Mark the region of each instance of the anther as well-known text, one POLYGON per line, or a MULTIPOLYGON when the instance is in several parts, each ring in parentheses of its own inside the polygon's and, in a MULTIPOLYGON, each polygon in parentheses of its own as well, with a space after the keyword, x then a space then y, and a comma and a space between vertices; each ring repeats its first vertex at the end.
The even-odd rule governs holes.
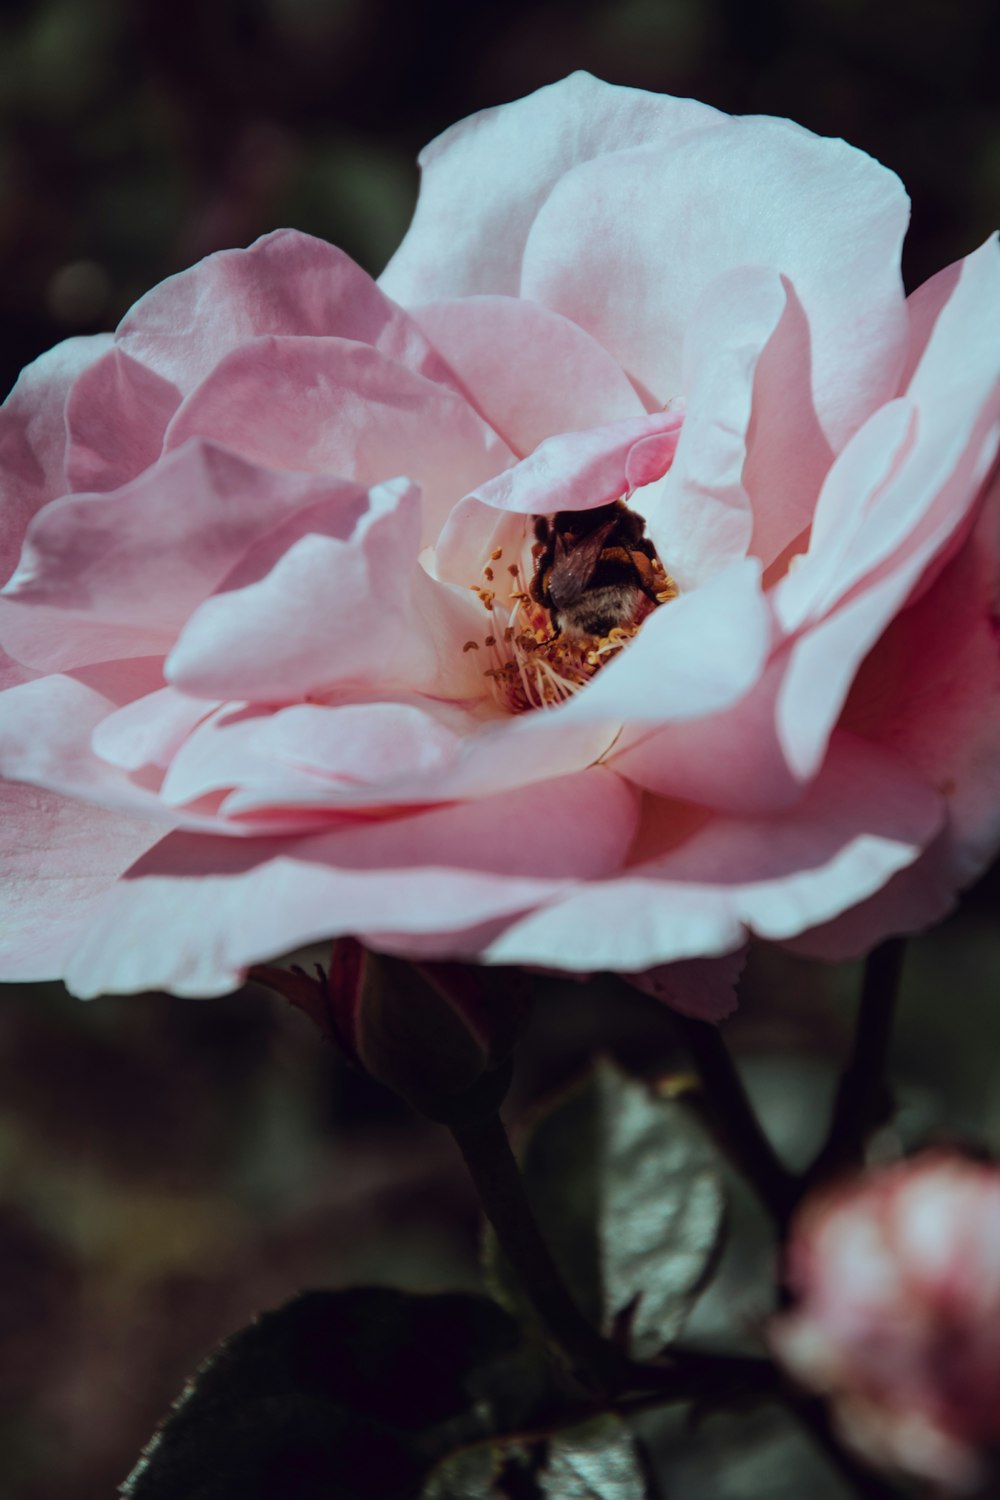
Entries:
POLYGON ((463 653, 467 653, 471 650, 478 650, 479 648, 478 642, 474 640, 469 640, 463 646, 463 653))
POLYGON ((499 547, 491 551, 490 557, 492 561, 496 561, 503 557, 503 548, 499 547))

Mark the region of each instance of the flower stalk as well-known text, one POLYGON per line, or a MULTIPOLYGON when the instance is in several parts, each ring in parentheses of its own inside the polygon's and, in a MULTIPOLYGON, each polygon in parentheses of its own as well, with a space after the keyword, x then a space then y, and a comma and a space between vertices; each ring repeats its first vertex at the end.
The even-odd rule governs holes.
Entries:
POLYGON ((501 1248, 548 1334, 567 1357, 578 1378, 587 1388, 610 1396, 622 1387, 628 1363, 619 1350, 599 1333, 586 1319, 571 1296, 540 1231, 526 1195, 520 1171, 497 1107, 481 1113, 445 1121, 462 1155, 477 1192, 483 1212, 493 1228, 501 1248))
POLYGON ((784 1231, 800 1196, 797 1178, 782 1162, 761 1125, 733 1059, 717 1027, 709 1023, 682 1016, 677 1016, 685 1043, 699 1075, 722 1142, 733 1161, 754 1187, 780 1233, 784 1231))
POLYGON ((893 938, 873 949, 866 962, 851 1052, 839 1081, 827 1139, 805 1177, 809 1188, 841 1172, 863 1164, 868 1141, 875 1131, 890 1119, 894 1109, 894 1097, 888 1078, 888 1063, 905 952, 905 939, 893 938))

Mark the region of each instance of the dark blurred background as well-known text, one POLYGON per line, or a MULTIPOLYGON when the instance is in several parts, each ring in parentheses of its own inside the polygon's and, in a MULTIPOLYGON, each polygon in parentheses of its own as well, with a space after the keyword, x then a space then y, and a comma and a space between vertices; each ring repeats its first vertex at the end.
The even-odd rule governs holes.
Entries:
MULTIPOLYGON (((603 0, 525 5, 509 0, 215 0, 8 0, 0 24, 0 385, 7 389, 23 364, 66 335, 110 328, 143 290, 202 255, 288 223, 335 241, 377 273, 405 229, 416 193, 415 153, 436 133, 470 111, 517 97, 582 66, 612 81, 697 97, 729 111, 787 115, 820 133, 843 136, 898 171, 914 199, 914 220, 904 266, 909 287, 977 245, 994 225, 1000 190, 1000 9, 990 0, 771 0, 603 0)), ((0 1028, 0 1493, 18 1500, 107 1500, 188 1372, 220 1336, 304 1286, 390 1280, 415 1289, 476 1284, 476 1212, 446 1138, 335 1062, 298 1015, 260 990, 208 1003, 146 997, 79 1004, 53 985, 5 992, 0 1028)), ((981 886, 947 925, 911 946, 896 1063, 906 1105, 901 1130, 978 1134, 999 1147, 996 879, 981 886)), ((751 962, 741 1015, 726 1029, 779 1136, 802 1154, 822 1127, 822 1104, 845 1041, 857 976, 759 952, 751 962)), ((598 1045, 654 1075, 685 1065, 668 1020, 650 1000, 555 984, 524 1045, 511 1113, 515 1126, 538 1096, 575 1074, 598 1045)))

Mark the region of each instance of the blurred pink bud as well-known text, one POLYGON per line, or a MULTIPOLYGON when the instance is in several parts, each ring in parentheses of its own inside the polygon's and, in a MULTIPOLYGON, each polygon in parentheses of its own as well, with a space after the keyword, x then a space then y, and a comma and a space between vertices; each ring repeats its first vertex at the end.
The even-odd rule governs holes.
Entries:
POLYGON ((956 1495, 990 1494, 991 1463, 1000 1448, 1000 1168, 941 1150, 929 1152, 811 1198, 793 1225, 786 1271, 793 1307, 771 1323, 769 1338, 777 1358, 796 1380, 831 1399, 834 1419, 846 1442, 880 1467, 900 1469, 956 1495))
MULTIPOLYGON (((500 1079, 498 1070, 507 1059, 527 1018, 529 982, 520 970, 451 963, 416 963, 368 950, 354 938, 343 938, 334 943, 328 974, 319 969, 314 979, 301 971, 258 965, 250 973, 309 1015, 326 1037, 336 1042, 355 1065, 433 1118, 450 1118, 467 1103, 478 1103, 500 1079), (484 1095, 476 1087, 488 1079, 484 1095)), ((495 1103, 506 1089, 498 1088, 495 1103)))

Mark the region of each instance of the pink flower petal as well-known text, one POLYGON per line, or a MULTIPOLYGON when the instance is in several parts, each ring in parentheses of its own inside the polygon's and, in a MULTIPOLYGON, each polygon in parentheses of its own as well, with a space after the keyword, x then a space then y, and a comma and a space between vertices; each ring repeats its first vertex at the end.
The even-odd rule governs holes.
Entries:
POLYGON ((819 499, 809 550, 776 589, 776 608, 787 630, 828 610, 868 574, 897 555, 918 551, 933 531, 949 532, 964 517, 977 492, 956 490, 953 477, 972 447, 984 474, 991 457, 981 457, 992 434, 1000 399, 1000 258, 995 235, 963 262, 903 399, 887 404, 860 432, 832 469, 819 499), (858 471, 863 457, 873 474, 867 483, 858 471))
POLYGON ((527 963, 584 970, 644 970, 659 964, 730 952, 743 944, 748 930, 770 939, 787 938, 827 920, 868 897, 918 856, 940 829, 944 810, 939 796, 889 752, 846 736, 837 736, 819 776, 795 808, 757 820, 707 815, 685 836, 691 813, 681 805, 662 804, 664 853, 656 855, 652 808, 644 813, 644 857, 613 881, 595 881, 513 923, 488 949, 488 960, 497 963, 527 963))
POLYGON ((0 601, 0 638, 11 655, 41 669, 56 670, 116 656, 166 654, 192 609, 222 582, 250 547, 291 516, 323 502, 329 529, 334 511, 343 512, 342 532, 347 535, 366 502, 365 491, 347 481, 264 470, 213 444, 195 441, 113 495, 66 497, 47 506, 29 527, 19 567, 0 601))
POLYGON ((854 684, 843 715, 845 725, 898 751, 944 794, 950 824, 944 846, 937 851, 940 876, 952 887, 967 885, 985 869, 1000 838, 1000 626, 996 615, 1000 576, 1000 476, 995 476, 971 536, 929 590, 896 618, 866 658, 854 684))
POLYGON ((819 138, 782 120, 751 117, 731 120, 664 145, 644 145, 589 161, 562 176, 537 213, 524 252, 520 294, 562 313, 589 331, 661 401, 682 392, 682 337, 700 297, 714 278, 737 266, 769 266, 789 278, 808 321, 812 353, 812 399, 822 429, 835 452, 864 418, 896 389, 908 334, 899 268, 899 251, 908 216, 906 196, 894 175, 843 142, 819 138))
MULTIPOLYGON (((97 689, 66 676, 48 676, 9 689, 0 696, 0 774, 9 779, 64 794, 130 817, 147 818, 160 825, 177 826, 178 820, 156 795, 98 757, 91 748, 91 734, 116 705, 113 699, 97 689)), ((126 663, 154 683, 158 677, 150 663, 126 663)))
POLYGON ((66 475, 70 491, 111 491, 137 477, 160 456, 166 427, 181 401, 177 387, 115 346, 83 372, 74 385, 66 407, 67 448, 66 475))
POLYGON ((177 448, 196 435, 226 444, 251 461, 272 468, 349 478, 367 486, 403 475, 420 484, 424 492, 426 541, 434 541, 453 503, 511 461, 511 453, 461 395, 394 362, 367 345, 338 339, 264 337, 244 344, 221 361, 180 408, 166 435, 166 450, 177 448))
POLYGON ((201 699, 187 698, 171 687, 154 690, 130 701, 103 719, 94 727, 90 745, 100 759, 127 772, 138 771, 148 766, 166 769, 187 738, 200 722, 211 713, 214 705, 201 699))
POLYGON ((925 574, 955 539, 975 504, 1000 442, 1000 347, 991 325, 1000 329, 1000 260, 993 242, 965 260, 961 275, 930 339, 905 401, 893 403, 869 422, 832 470, 819 505, 827 504, 820 531, 820 512, 810 554, 775 590, 775 604, 787 625, 807 611, 835 610, 795 641, 778 701, 779 734, 790 765, 800 775, 808 775, 822 756, 826 738, 841 709, 858 666, 925 574), (853 456, 866 445, 874 456, 879 445, 869 439, 902 416, 909 418, 906 435, 891 456, 888 472, 861 508, 848 488, 853 456), (834 571, 825 566, 823 542, 839 509, 854 514, 846 554, 834 571))
POLYGON ((373 345, 388 358, 436 380, 448 378, 444 367, 416 326, 341 249, 297 230, 284 229, 265 235, 248 248, 224 250, 167 279, 136 303, 120 324, 116 337, 120 348, 188 396, 228 353, 263 335, 332 336, 373 345))
POLYGON ((348 539, 309 532, 293 544, 263 577, 215 594, 193 612, 166 664, 167 680, 182 691, 198 697, 284 703, 345 683, 374 683, 430 691, 440 686, 447 697, 486 696, 483 678, 462 648, 472 634, 481 630, 481 613, 469 594, 435 582, 419 567, 420 496, 406 479, 372 488, 368 508, 348 539))
POLYGON ((466 803, 305 838, 232 842, 180 835, 164 841, 117 884, 68 965, 67 983, 78 996, 161 988, 180 994, 220 994, 239 985, 247 966, 303 944, 341 934, 391 930, 420 938, 446 930, 459 935, 483 922, 529 908, 577 881, 612 873, 622 862, 637 825, 637 800, 624 781, 600 768, 498 798, 466 803), (139 927, 145 935, 141 946, 128 938, 139 927))
POLYGON ((527 458, 476 487, 462 504, 477 501, 497 509, 529 515, 545 514, 563 510, 590 510, 622 496, 627 486, 626 473, 630 454, 637 445, 652 437, 662 441, 655 450, 666 466, 671 460, 684 415, 673 410, 627 419, 584 431, 563 433, 543 441, 527 458))
POLYGON ((367 702, 340 705, 298 704, 274 713, 224 706, 191 734, 174 758, 160 792, 171 805, 192 802, 220 789, 238 793, 223 803, 222 812, 235 815, 270 807, 370 809, 431 800, 418 794, 421 781, 438 776, 457 762, 460 738, 432 714, 409 703, 367 702))
POLYGON ((695 309, 685 335, 683 372, 680 384, 685 396, 685 418, 672 468, 643 499, 644 515, 667 570, 684 587, 689 587, 748 553, 755 517, 743 480, 756 365, 784 310, 785 296, 778 273, 754 268, 738 268, 712 281, 695 309))
POLYGON ((746 962, 746 949, 740 949, 716 959, 692 959, 663 965, 629 976, 636 987, 684 1015, 707 1021, 718 1022, 734 1012, 738 1004, 736 986, 746 962))
POLYGON ((634 783, 659 796, 694 802, 719 810, 744 815, 759 815, 787 807, 800 798, 803 784, 791 772, 777 734, 776 697, 787 667, 787 650, 774 656, 742 696, 715 713, 672 722, 651 731, 648 726, 627 726, 608 757, 609 764, 634 783))
POLYGON ((535 215, 561 176, 577 163, 651 140, 671 142, 693 129, 710 127, 727 117, 699 103, 609 85, 582 71, 509 105, 480 112, 450 128, 421 152, 421 192, 411 228, 379 281, 386 292, 404 305, 483 293, 518 294, 523 247, 535 215))
POLYGON ((61 978, 73 948, 85 937, 101 903, 124 871, 162 836, 163 829, 30 786, 0 781, 0 812, 5 834, 0 860, 0 977, 6 982, 28 982, 61 978))
POLYGON ((0 578, 6 579, 16 562, 21 538, 34 512, 68 488, 65 473, 66 443, 65 404, 74 380, 110 346, 110 336, 69 338, 25 368, 0 410, 0 499, 4 520, 0 538, 0 578))
POLYGON ((523 457, 547 437, 643 415, 643 404, 621 367, 577 325, 536 304, 512 297, 479 296, 432 303, 413 309, 414 318, 457 375, 470 402, 515 453, 523 457))

